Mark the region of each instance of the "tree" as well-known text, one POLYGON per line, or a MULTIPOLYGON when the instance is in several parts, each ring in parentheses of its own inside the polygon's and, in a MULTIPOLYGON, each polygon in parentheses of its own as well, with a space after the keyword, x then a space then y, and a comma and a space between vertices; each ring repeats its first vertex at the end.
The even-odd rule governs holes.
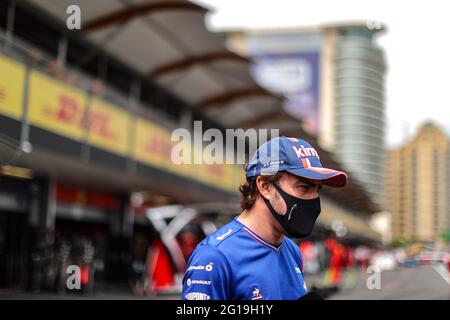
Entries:
POLYGON ((447 243, 450 243, 450 229, 443 231, 440 235, 441 239, 447 243))

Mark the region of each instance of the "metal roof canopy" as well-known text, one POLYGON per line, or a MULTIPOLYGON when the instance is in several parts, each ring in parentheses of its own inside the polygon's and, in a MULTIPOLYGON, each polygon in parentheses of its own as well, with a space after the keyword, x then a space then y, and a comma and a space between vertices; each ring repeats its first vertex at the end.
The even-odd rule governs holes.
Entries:
POLYGON ((69 5, 75 4, 80 7, 82 24, 81 31, 82 36, 118 60, 123 61, 139 73, 148 75, 159 84, 193 106, 200 109, 208 116, 217 116, 221 125, 228 126, 244 121, 247 116, 254 114, 272 113, 281 109, 281 98, 265 90, 254 81, 249 72, 249 60, 227 50, 218 36, 208 31, 203 21, 208 9, 185 0, 104 0, 100 1, 80 0, 28 0, 32 3, 50 14, 63 23, 67 17, 66 10, 69 5))

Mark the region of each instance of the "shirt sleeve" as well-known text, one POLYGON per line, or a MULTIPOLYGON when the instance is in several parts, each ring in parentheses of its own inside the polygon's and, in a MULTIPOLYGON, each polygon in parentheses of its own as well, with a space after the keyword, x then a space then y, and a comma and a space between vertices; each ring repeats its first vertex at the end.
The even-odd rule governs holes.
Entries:
POLYGON ((188 262, 187 268, 183 278, 182 300, 230 300, 230 278, 231 274, 229 265, 227 260, 223 253, 215 247, 210 245, 200 245, 194 252, 188 262))

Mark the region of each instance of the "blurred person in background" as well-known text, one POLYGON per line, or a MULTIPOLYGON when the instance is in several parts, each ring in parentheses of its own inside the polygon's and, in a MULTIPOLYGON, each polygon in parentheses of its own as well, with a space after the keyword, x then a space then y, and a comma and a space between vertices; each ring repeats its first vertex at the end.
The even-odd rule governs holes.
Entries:
POLYGON ((179 235, 178 239, 177 239, 181 249, 185 261, 187 261, 196 247, 200 241, 198 234, 198 233, 192 226, 191 228, 187 228, 179 235))
POLYGON ((303 260, 303 269, 305 273, 315 274, 319 272, 320 270, 319 258, 319 254, 318 249, 315 243, 310 241, 304 241, 299 244, 299 246, 303 260))
POLYGON ((357 264, 361 269, 361 270, 365 272, 369 264, 371 253, 369 248, 363 245, 360 246, 355 249, 355 257, 357 264))
POLYGON ((327 249, 330 253, 329 267, 327 272, 325 275, 325 283, 329 284, 338 285, 341 280, 341 271, 344 266, 345 262, 345 250, 343 245, 339 243, 336 239, 330 238, 325 241, 325 245, 327 249))
POLYGON ((356 285, 356 273, 355 266, 354 249, 350 246, 344 246, 344 252, 345 250, 344 257, 345 278, 344 287, 346 289, 351 289, 355 287, 356 285))

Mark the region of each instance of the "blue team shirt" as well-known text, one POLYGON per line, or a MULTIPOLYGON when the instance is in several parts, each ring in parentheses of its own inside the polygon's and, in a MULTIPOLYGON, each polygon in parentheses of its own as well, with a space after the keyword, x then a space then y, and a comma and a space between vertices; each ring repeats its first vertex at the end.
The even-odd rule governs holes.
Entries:
POLYGON ((257 300, 261 299, 282 300, 296 300, 308 292, 304 280, 302 268, 302 258, 298 246, 291 240, 286 237, 281 244, 277 247, 269 243, 257 235, 237 220, 233 220, 207 237, 198 245, 189 259, 183 281, 182 300, 257 300))

